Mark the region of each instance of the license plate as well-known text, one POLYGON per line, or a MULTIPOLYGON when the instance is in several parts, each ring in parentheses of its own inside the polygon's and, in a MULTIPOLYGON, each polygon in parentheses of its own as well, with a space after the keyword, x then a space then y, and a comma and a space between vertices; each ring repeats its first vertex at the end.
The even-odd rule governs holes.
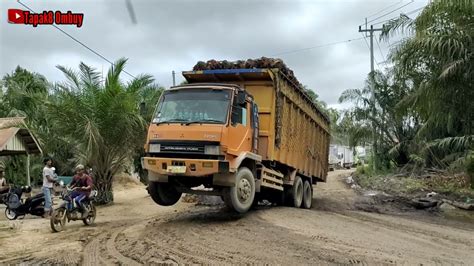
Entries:
POLYGON ((170 173, 177 173, 179 174, 186 173, 186 166, 168 166, 167 168, 167 172, 170 173))

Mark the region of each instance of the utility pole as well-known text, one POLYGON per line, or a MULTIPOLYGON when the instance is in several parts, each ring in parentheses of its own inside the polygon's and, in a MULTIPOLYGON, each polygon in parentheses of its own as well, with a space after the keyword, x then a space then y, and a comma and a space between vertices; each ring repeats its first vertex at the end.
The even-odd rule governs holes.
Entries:
POLYGON ((173 86, 176 86, 175 81, 175 72, 173 69, 172 74, 173 86))
MULTIPOLYGON (((374 48, 373 44, 374 32, 377 31, 381 31, 384 29, 382 28, 374 28, 372 24, 368 30, 367 28, 367 18, 366 20, 366 28, 362 29, 360 25, 359 28, 359 32, 365 33, 369 32, 370 42, 370 54, 371 70, 369 76, 370 79, 372 79, 372 84, 374 84, 374 48)), ((373 140, 372 155, 372 160, 374 171, 377 167, 376 166, 377 142, 377 140, 376 133, 377 131, 375 122, 373 120, 372 125, 373 140)), ((372 108, 372 114, 375 119, 376 113, 376 109, 375 102, 372 108)), ((371 95, 371 101, 374 102, 374 92, 374 88, 372 88, 371 95)))
POLYGON ((383 28, 374 28, 372 24, 370 27, 370 29, 367 29, 367 25, 366 24, 366 29, 362 29, 360 25, 359 28, 359 32, 363 32, 365 33, 369 32, 370 42, 370 51, 371 69, 371 74, 374 70, 374 49, 373 42, 374 32, 383 30, 383 28))

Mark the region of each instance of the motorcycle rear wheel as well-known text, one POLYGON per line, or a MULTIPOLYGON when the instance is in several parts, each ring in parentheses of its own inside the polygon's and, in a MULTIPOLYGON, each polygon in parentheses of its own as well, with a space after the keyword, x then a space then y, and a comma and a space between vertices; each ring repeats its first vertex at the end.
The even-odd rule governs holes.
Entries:
POLYGON ((66 223, 66 218, 65 211, 66 213, 66 208, 62 207, 59 208, 53 211, 53 215, 52 213, 50 220, 50 225, 53 232, 59 232, 63 230, 64 230, 66 223))
POLYGON ((89 216, 82 220, 84 224, 88 226, 93 224, 95 220, 96 216, 96 208, 93 204, 89 204, 90 210, 88 215, 89 216))
POLYGON ((13 210, 7 207, 5 210, 5 215, 8 220, 16 220, 18 218, 18 214, 13 210))

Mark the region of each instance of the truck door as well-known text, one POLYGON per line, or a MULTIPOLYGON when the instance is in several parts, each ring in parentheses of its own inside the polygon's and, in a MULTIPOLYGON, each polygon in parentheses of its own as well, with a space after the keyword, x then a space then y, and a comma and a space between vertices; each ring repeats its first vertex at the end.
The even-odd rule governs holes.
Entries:
POLYGON ((228 153, 238 156, 242 151, 253 151, 252 138, 252 129, 251 122, 254 122, 250 115, 251 115, 252 105, 248 102, 244 102, 246 103, 240 104, 234 103, 232 107, 231 124, 228 131, 229 135, 229 140, 228 153))

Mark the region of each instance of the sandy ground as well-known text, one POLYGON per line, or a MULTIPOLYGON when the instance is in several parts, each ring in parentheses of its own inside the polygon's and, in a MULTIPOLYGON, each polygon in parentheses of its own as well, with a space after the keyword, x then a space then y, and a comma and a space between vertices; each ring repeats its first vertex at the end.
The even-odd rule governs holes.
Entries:
POLYGON ((198 206, 183 202, 171 207, 161 207, 154 204, 143 186, 133 185, 116 188, 115 204, 99 208, 96 224, 88 228, 79 221, 69 223, 65 232, 52 234, 49 227, 49 220, 29 217, 23 220, 11 222, 0 217, 0 264, 28 264, 49 263, 95 265, 121 264, 125 265, 148 264, 311 264, 429 264, 472 264, 474 260, 474 224, 449 220, 434 214, 417 211, 399 211, 388 207, 376 208, 380 213, 360 211, 370 205, 370 201, 355 193, 344 184, 343 178, 351 173, 347 171, 330 172, 327 183, 315 186, 314 207, 310 210, 281 207, 260 207, 244 215, 231 214, 223 206, 198 206))

